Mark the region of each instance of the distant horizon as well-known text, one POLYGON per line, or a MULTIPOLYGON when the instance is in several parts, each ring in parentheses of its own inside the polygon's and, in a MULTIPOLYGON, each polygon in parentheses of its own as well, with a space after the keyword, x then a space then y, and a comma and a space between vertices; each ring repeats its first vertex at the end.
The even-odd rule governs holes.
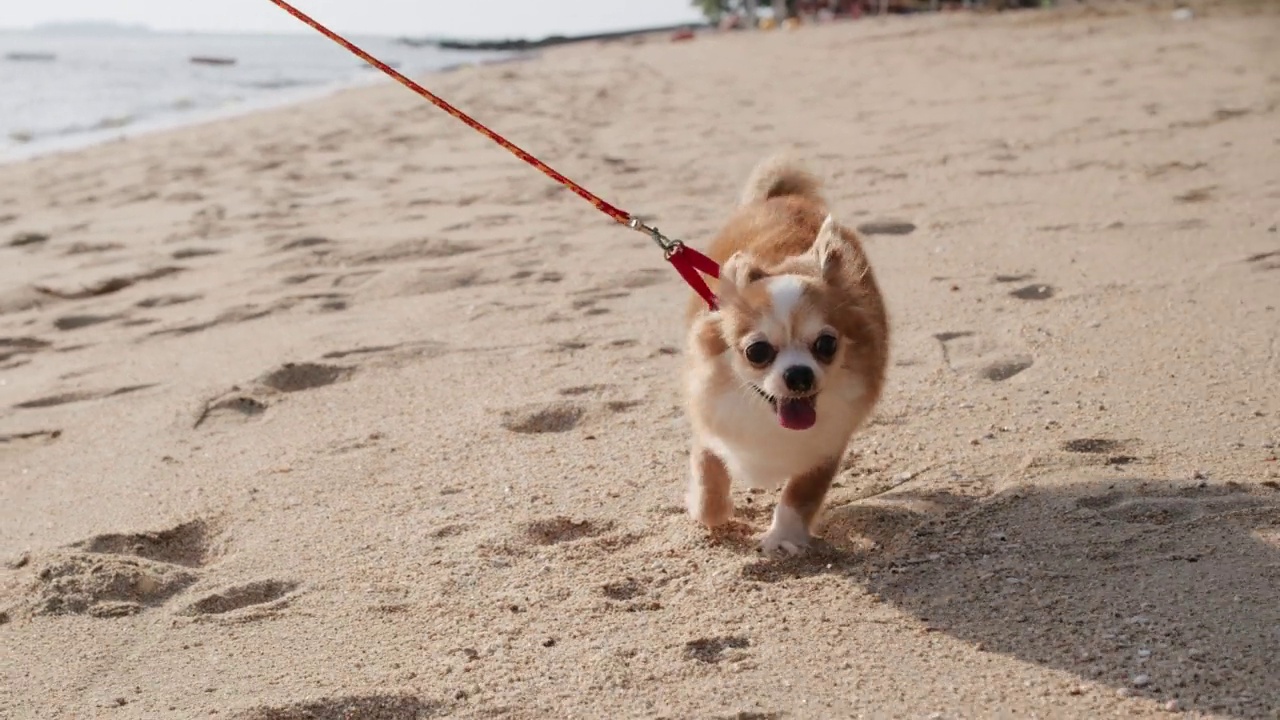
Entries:
MULTIPOLYGON (((291 36, 314 34, 314 30, 300 23, 298 30, 238 30, 158 29, 143 23, 126 23, 107 20, 84 19, 50 21, 24 27, 0 25, 0 33, 22 33, 61 32, 91 34, 100 34, 221 35, 291 36)), ((398 33, 394 34, 362 32, 350 33, 354 36, 394 38, 495 41, 508 40, 535 40, 556 36, 568 37, 616 32, 643 31, 650 29, 706 24, 705 17, 692 20, 568 33, 549 33, 502 36, 477 36, 434 34, 398 33)))
MULTIPOLYGON (((536 39, 554 35, 577 36, 704 22, 703 16, 686 0, 648 0, 642 4, 627 0, 560 0, 553 4, 531 4, 525 0, 490 0, 483 5, 449 0, 367 0, 357 6, 346 0, 292 0, 299 9, 340 33, 365 36, 438 38, 479 40, 536 39)), ((288 35, 308 34, 309 28, 266 0, 226 0, 216 3, 173 3, 168 0, 135 0, 113 7, 104 7, 99 0, 48 0, 39 4, 18 4, 6 9, 0 32, 80 31, 137 32, 142 28, 157 33, 288 35)))

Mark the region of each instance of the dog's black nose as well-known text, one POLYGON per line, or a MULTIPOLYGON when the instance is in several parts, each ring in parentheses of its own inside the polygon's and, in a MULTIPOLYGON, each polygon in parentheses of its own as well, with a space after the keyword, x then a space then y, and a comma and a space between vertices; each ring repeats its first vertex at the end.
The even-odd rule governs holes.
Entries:
POLYGON ((813 388, 814 382, 814 374, 812 369, 806 366, 800 365, 787 368, 784 372, 783 379, 785 384, 788 389, 794 392, 803 393, 808 392, 813 388))

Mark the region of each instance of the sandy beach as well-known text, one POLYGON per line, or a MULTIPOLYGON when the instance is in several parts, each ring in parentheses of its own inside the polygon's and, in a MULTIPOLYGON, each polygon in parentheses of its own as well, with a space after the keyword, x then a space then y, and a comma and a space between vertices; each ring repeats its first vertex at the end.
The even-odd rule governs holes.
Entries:
MULTIPOLYGON (((0 167, 0 718, 234 718, 241 720, 476 718, 1280 718, 1280 70, 1280 12, 1216 3, 1179 22, 1168 7, 878 18, 777 32, 564 47, 530 62, 468 68, 424 78, 428 86, 600 195, 698 247, 717 230, 758 160, 784 149, 822 175, 838 218, 861 229, 889 306, 894 338, 887 391, 871 425, 854 441, 809 554, 791 560, 760 558, 748 535, 712 538, 683 513, 689 431, 680 404, 685 287, 653 246, 398 85, 349 90, 322 100, 0 167)), ((735 491, 741 521, 761 533, 776 497, 735 491)))

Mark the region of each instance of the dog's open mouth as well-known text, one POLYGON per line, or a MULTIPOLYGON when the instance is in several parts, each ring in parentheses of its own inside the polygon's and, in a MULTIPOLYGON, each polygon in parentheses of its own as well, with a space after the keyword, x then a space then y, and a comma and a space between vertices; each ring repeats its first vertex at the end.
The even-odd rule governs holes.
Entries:
POLYGON ((804 397, 790 397, 778 398, 768 394, 758 387, 753 386, 757 393, 771 404, 782 427, 793 430, 805 430, 813 426, 816 422, 816 394, 804 397))

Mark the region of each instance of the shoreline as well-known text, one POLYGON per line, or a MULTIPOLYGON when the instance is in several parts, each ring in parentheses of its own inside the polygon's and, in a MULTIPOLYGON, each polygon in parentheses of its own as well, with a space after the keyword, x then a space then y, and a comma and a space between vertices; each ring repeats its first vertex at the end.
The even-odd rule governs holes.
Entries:
POLYGON ((478 40, 469 40, 457 38, 417 38, 405 36, 396 38, 396 42, 411 47, 431 46, 453 50, 494 52, 527 51, 595 42, 608 43, 634 38, 642 38, 686 30, 709 30, 715 28, 705 21, 692 22, 615 31, 574 35, 550 35, 535 39, 513 38, 478 40))

